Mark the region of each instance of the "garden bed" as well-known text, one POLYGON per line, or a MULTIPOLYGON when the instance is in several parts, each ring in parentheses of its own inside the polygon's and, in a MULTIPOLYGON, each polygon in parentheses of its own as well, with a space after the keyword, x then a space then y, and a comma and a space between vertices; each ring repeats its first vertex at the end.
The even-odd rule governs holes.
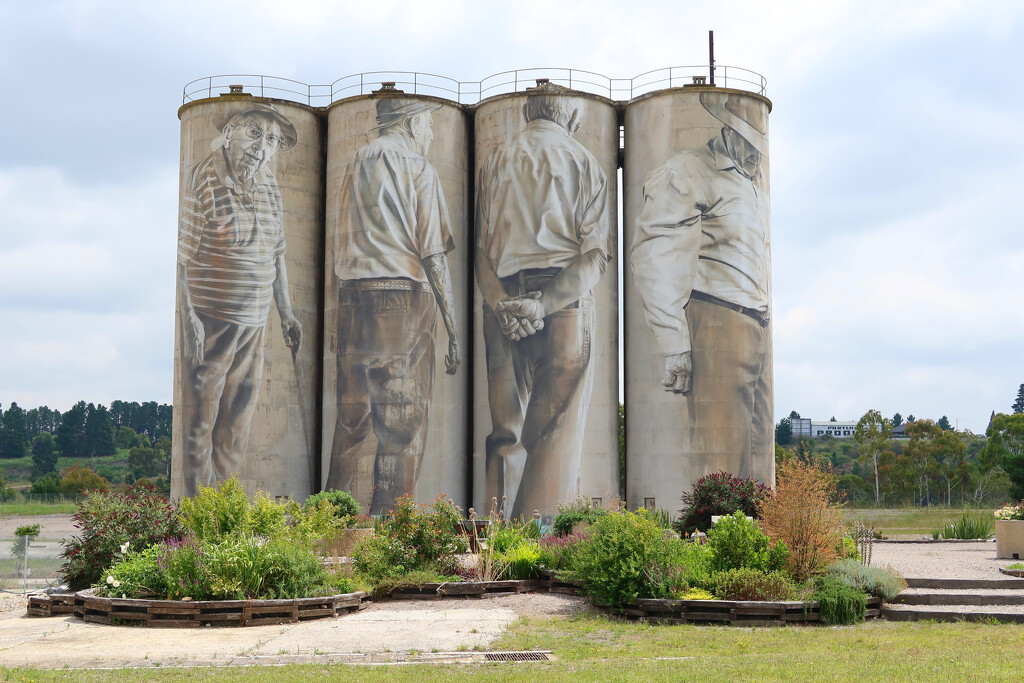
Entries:
POLYGON ((28 616, 54 616, 70 614, 91 623, 140 625, 152 627, 198 627, 207 625, 230 626, 252 626, 289 623, 336 616, 364 609, 371 596, 363 592, 310 598, 266 600, 187 601, 110 598, 97 595, 93 589, 76 592, 29 596, 28 616))

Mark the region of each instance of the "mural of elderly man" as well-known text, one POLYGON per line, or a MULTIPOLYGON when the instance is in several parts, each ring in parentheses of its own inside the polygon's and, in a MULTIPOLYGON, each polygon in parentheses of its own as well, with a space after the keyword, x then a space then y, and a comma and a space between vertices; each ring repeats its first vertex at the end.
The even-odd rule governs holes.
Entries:
POLYGON ((708 453, 710 465, 743 477, 773 481, 773 404, 771 364, 769 224, 761 168, 766 149, 766 111, 761 100, 724 93, 701 92, 700 103, 723 126, 720 133, 698 148, 683 151, 645 177, 643 210, 638 219, 630 261, 648 322, 663 354, 665 373, 661 383, 667 390, 688 397, 693 452, 708 453))
POLYGON ((433 393, 435 324, 438 308, 448 337, 446 372, 454 375, 461 360, 447 252, 453 249, 449 216, 438 174, 425 157, 433 138, 431 113, 441 106, 396 96, 381 96, 376 102, 377 138, 359 150, 345 171, 341 187, 334 265, 338 281, 337 417, 326 487, 350 490, 357 475, 357 451, 372 429, 377 441, 370 514, 385 513, 397 497, 414 491, 416 476, 424 454, 428 411, 433 393))
POLYGON ((263 366, 265 328, 272 298, 279 312, 285 344, 297 351, 302 342, 302 327, 292 311, 288 290, 281 196, 275 177, 268 164, 276 152, 290 149, 298 142, 294 125, 271 105, 250 103, 221 121, 213 152, 193 170, 184 189, 179 227, 177 269, 179 309, 187 371, 183 463, 186 496, 196 494, 199 486, 209 486, 238 472, 247 449, 252 419, 257 402, 263 366))
POLYGON ((493 149, 478 176, 476 275, 484 301, 484 335, 487 359, 488 393, 492 430, 485 444, 488 496, 506 497, 505 511, 516 518, 539 510, 550 513, 556 502, 578 496, 582 445, 593 380, 591 345, 595 332, 593 289, 610 259, 610 221, 604 216, 609 190, 605 174, 592 154, 572 137, 581 125, 582 102, 552 83, 532 89, 523 108, 525 126, 516 138, 493 149))

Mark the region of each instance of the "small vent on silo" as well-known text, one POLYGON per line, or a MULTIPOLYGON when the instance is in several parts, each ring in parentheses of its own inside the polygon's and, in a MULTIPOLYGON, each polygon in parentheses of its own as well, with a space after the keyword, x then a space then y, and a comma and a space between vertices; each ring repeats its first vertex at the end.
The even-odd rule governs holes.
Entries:
POLYGON ((233 84, 229 86, 229 94, 244 94, 244 86, 240 84, 233 84))
POLYGON ((540 78, 536 79, 536 86, 538 87, 549 84, 549 82, 550 82, 548 78, 540 78))
POLYGON ((396 82, 381 82, 381 88, 377 90, 372 92, 372 94, 399 94, 404 93, 404 91, 396 88, 396 82))

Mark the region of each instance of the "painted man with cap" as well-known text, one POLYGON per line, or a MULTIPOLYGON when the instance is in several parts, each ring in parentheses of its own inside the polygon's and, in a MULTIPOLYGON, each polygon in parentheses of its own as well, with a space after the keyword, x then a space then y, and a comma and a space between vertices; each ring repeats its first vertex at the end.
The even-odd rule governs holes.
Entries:
POLYGON ((766 151, 766 112, 760 99, 714 92, 701 92, 700 103, 724 127, 703 146, 681 152, 646 177, 643 188, 645 204, 637 221, 631 256, 633 271, 646 316, 664 356, 663 387, 686 398, 690 421, 692 452, 707 454, 710 465, 741 477, 753 477, 770 484, 773 480, 773 406, 771 364, 769 224, 761 162, 766 151))
POLYGON ((483 330, 487 359, 488 397, 492 428, 485 445, 488 496, 505 497, 505 513, 513 518, 531 515, 534 510, 553 514, 556 503, 579 496, 583 439, 594 379, 594 366, 591 350, 596 331, 593 289, 611 258, 611 220, 607 212, 609 181, 597 160, 573 135, 580 129, 583 104, 554 83, 532 88, 522 111, 526 123, 518 136, 493 148, 480 172, 478 184, 476 276, 485 303, 483 330))
POLYGON ((433 138, 431 112, 441 106, 388 94, 376 100, 377 138, 359 150, 344 172, 340 193, 334 259, 338 282, 336 423, 326 487, 351 491, 356 478, 359 447, 372 431, 377 440, 370 514, 386 513, 398 496, 414 492, 416 475, 424 454, 428 412, 433 392, 435 325, 438 309, 448 337, 446 372, 454 375, 461 360, 447 252, 453 249, 449 216, 438 175, 425 157, 433 138))
POLYGON ((237 473, 245 455, 262 375, 266 323, 272 299, 278 309, 285 343, 296 351, 302 342, 302 327, 292 311, 288 290, 281 193, 268 163, 276 152, 292 148, 298 141, 294 125, 271 105, 248 103, 221 121, 213 152, 193 170, 186 184, 179 227, 177 268, 180 321, 187 371, 183 458, 186 495, 196 495, 199 486, 210 486, 237 473))

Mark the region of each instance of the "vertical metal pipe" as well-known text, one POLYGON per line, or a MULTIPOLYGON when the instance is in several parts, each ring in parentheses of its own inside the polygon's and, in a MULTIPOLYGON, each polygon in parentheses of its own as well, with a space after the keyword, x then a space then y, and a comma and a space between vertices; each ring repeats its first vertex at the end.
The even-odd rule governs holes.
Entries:
POLYGON ((709 83, 713 88, 715 85, 715 70, 714 47, 713 30, 709 30, 709 62, 710 76, 709 83))

